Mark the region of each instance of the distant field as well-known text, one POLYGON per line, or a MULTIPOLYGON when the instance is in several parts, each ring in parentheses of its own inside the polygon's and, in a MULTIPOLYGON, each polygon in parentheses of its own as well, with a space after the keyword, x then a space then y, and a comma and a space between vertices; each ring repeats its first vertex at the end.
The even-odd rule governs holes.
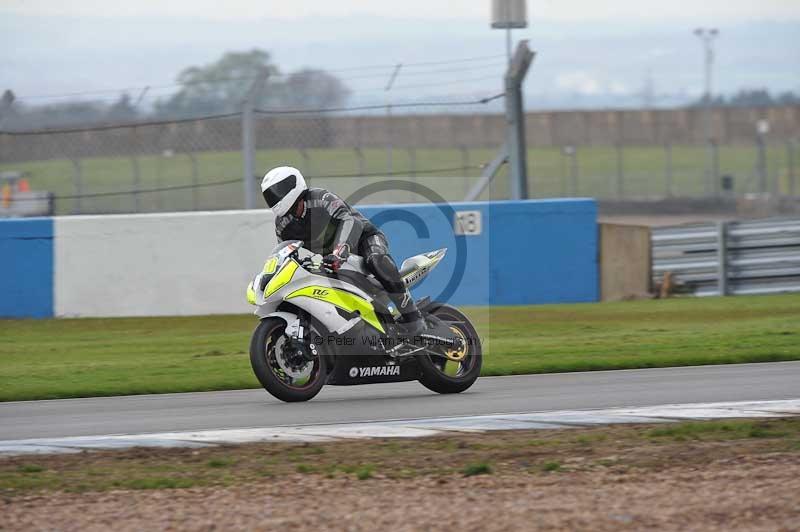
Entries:
MULTIPOLYGON (((135 189, 134 164, 139 165, 140 189, 148 189, 242 179, 242 155, 237 152, 196 152, 194 161, 186 154, 177 153, 170 156, 142 156, 133 158, 84 158, 80 162, 84 195, 135 189)), ((579 147, 576 156, 577 179, 573 180, 571 161, 557 149, 529 149, 529 184, 532 195, 538 197, 569 196, 614 197, 618 189, 617 155, 613 146, 579 147)), ((462 199, 481 171, 479 167, 494 158, 495 149, 436 149, 417 150, 413 155, 406 150, 393 150, 392 171, 412 175, 414 167, 421 172, 437 168, 459 169, 420 174, 415 180, 432 188, 449 201, 462 199)), ((360 163, 355 151, 347 149, 310 149, 302 153, 298 150, 262 150, 257 153, 257 174, 279 164, 295 165, 311 176, 366 173, 379 174, 387 172, 388 156, 386 149, 365 149, 360 163)), ((139 211, 241 208, 243 201, 242 186, 239 182, 227 185, 156 193, 139 194, 139 211)), ((627 196, 664 196, 667 191, 665 164, 666 155, 663 147, 632 146, 624 148, 622 192, 627 196)), ((58 196, 71 196, 77 191, 74 184, 75 166, 70 160, 55 160, 0 164, 0 170, 18 170, 30 172, 32 188, 52 191, 58 196)), ((672 190, 675 195, 694 196, 703 194, 706 186, 703 179, 706 151, 700 146, 677 146, 672 148, 672 190)), ((739 192, 755 190, 755 146, 725 146, 720 148, 720 173, 734 175, 739 192)), ((81 210, 89 213, 134 212, 136 208, 134 195, 83 198, 81 210)), ((312 178, 312 185, 329 187, 346 196, 359 187, 381 177, 312 178)), ((770 178, 779 179, 782 190, 789 190, 785 148, 775 145, 768 152, 770 178)), ((486 197, 507 198, 507 182, 504 170, 486 197)), ((415 198, 405 191, 372 199, 377 202, 407 202, 415 198)), ((57 214, 69 214, 77 207, 73 199, 63 199, 56 202, 57 214)))
MULTIPOLYGON (((485 344, 484 375, 495 375, 771 361, 800 359, 800 294, 793 295, 664 300, 614 303, 466 309, 476 324, 485 344)), ((199 317, 37 320, 0 320, 0 401, 17 400, 232 389, 259 387, 249 365, 248 344, 257 319, 252 316, 207 316, 199 317)))

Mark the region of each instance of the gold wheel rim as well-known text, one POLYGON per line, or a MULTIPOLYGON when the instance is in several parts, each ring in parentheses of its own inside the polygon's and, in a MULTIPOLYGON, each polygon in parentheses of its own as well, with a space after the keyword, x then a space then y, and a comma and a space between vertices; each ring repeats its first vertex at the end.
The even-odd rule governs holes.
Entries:
POLYGON ((468 343, 465 334, 458 327, 451 326, 450 329, 461 339, 462 343, 460 348, 449 349, 445 349, 444 354, 448 359, 453 361, 460 362, 466 357, 468 349, 468 343))

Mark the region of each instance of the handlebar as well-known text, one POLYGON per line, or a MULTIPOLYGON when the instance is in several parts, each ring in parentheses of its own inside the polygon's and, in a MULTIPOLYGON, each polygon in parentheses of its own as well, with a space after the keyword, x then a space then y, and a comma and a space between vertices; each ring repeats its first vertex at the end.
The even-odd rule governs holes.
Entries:
MULTIPOLYGON (((305 269, 314 273, 325 272, 324 268, 321 267, 321 263, 317 263, 312 260, 312 257, 316 254, 307 255, 302 257, 297 252, 296 257, 300 265, 305 269)), ((362 256, 350 253, 346 262, 357 268, 361 267, 364 260, 362 256)), ((308 252, 308 250, 301 248, 305 251, 308 252)))
POLYGON ((319 264, 314 262, 311 257, 306 257, 300 260, 300 265, 305 269, 314 272, 318 272, 323 271, 319 264))

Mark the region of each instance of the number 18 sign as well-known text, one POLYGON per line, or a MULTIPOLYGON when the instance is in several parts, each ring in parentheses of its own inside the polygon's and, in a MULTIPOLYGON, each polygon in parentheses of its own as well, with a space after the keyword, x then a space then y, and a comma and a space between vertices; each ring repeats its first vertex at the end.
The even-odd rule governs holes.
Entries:
POLYGON ((481 211, 458 211, 455 213, 454 226, 454 231, 455 235, 471 236, 476 235, 480 235, 482 231, 482 222, 481 211))

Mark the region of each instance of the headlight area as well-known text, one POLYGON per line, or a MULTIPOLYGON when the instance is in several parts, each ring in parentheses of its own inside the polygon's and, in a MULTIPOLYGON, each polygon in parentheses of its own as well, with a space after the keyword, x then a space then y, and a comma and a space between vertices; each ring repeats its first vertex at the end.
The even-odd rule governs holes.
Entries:
POLYGON ((246 292, 246 298, 248 303, 252 305, 256 305, 256 296, 255 291, 253 287, 253 283, 252 282, 248 284, 246 292))

